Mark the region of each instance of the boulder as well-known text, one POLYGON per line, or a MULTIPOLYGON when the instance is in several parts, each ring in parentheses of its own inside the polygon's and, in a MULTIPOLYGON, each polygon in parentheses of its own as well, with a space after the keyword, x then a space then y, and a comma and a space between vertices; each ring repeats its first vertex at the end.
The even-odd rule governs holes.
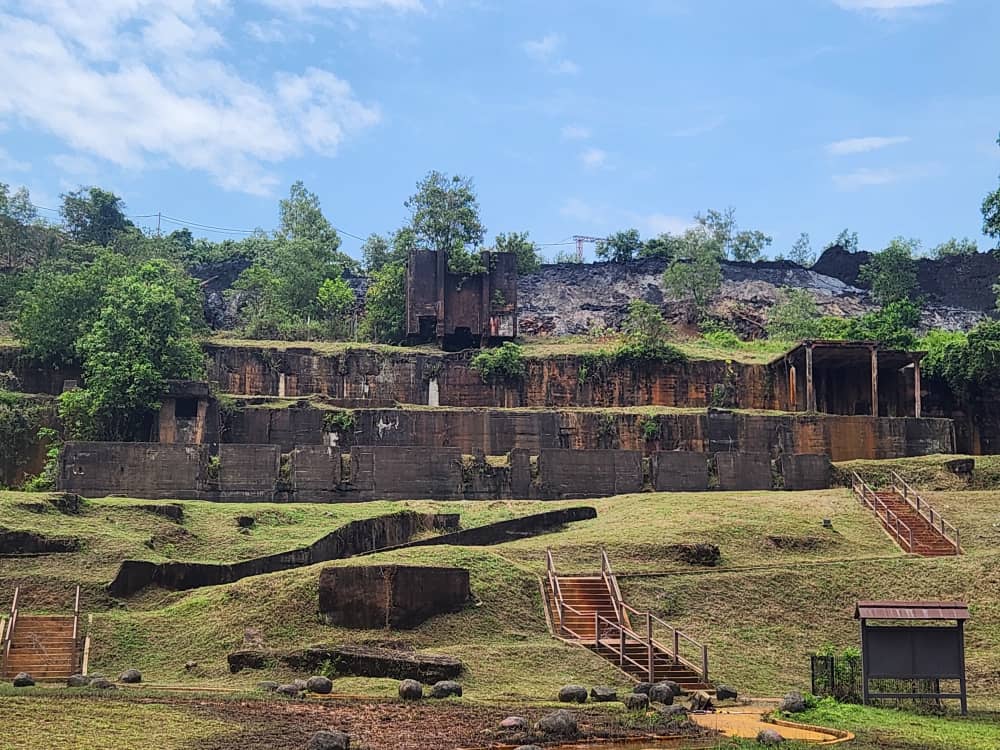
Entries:
POLYGON ((120 674, 119 681, 126 684, 137 684, 142 682, 142 676, 138 669, 128 669, 120 674))
POLYGON ((733 700, 737 699, 738 695, 737 691, 732 687, 725 685, 719 685, 716 689, 716 698, 719 700, 733 700))
POLYGON ((227 660, 230 672, 237 673, 244 669, 262 669, 270 665, 274 660, 276 654, 260 649, 241 649, 227 655, 227 660))
POLYGON ((314 733, 306 747, 306 750, 349 750, 350 742, 349 736, 345 733, 333 730, 322 730, 314 733))
POLYGON ((522 717, 514 716, 508 716, 500 722, 501 729, 512 731, 518 731, 520 732, 529 730, 529 724, 528 720, 522 717))
POLYGON ((648 695, 653 683, 647 682, 638 682, 633 688, 633 693, 640 694, 648 695))
MULTIPOLYGON (((392 678, 397 680, 412 679, 428 684, 459 677, 463 669, 462 661, 449 656, 426 654, 383 647, 348 645, 334 646, 315 646, 283 653, 275 652, 263 652, 260 659, 266 664, 268 659, 276 659, 295 671, 314 673, 323 669, 324 664, 329 663, 337 675, 392 678)), ((234 668, 232 653, 229 658, 231 672, 239 671, 242 660, 237 658, 238 667, 234 668)))
POLYGON ((269 681, 263 681, 257 684, 257 688, 265 692, 275 692, 279 686, 279 682, 269 681))
POLYGON ((303 679, 299 678, 293 680, 292 683, 298 687, 300 691, 305 691, 307 687, 307 681, 303 679))
POLYGON ((562 709, 541 718, 536 725, 536 730, 546 735, 562 738, 572 738, 576 736, 578 732, 578 728, 576 716, 572 712, 562 709))
POLYGON ((797 691, 791 691, 784 696, 778 707, 780 711, 791 713, 797 713, 805 711, 806 707, 804 699, 801 693, 797 691))
POLYGON ((401 699, 413 701, 423 699, 423 686, 417 681, 411 679, 407 679, 400 682, 398 689, 398 694, 401 699))
POLYGON ((13 679, 12 683, 14 687, 27 687, 34 686, 35 682, 31 675, 24 672, 19 672, 13 679))
POLYGON ((257 520, 252 516, 245 515, 241 515, 236 517, 236 523, 239 528, 249 528, 254 526, 257 520))
POLYGON ((81 674, 75 674, 67 678, 67 686, 76 688, 88 686, 91 678, 81 674))
POLYGON ((301 696, 302 689, 297 683, 289 683, 280 685, 275 689, 275 693, 286 697, 297 698, 301 696))
POLYGON ((676 704, 665 706, 659 711, 663 717, 673 721, 681 721, 686 720, 688 712, 684 706, 676 704))
POLYGON ((756 742, 761 745, 766 746, 773 746, 781 744, 784 740, 783 736, 774 729, 764 729, 759 731, 756 737, 756 742))
POLYGON ((333 684, 331 680, 324 676, 311 676, 306 683, 306 690, 311 693, 322 694, 327 694, 331 693, 333 684))
POLYGON ((673 687, 673 683, 662 682, 651 685, 648 695, 650 702, 659 703, 666 705, 672 704, 676 694, 673 687))
POLYGON ((587 699, 588 693, 585 687, 578 685, 567 685, 560 688, 558 695, 558 701, 568 703, 585 703, 587 699))
POLYGON ((184 665, 184 670, 190 672, 198 667, 198 662, 192 660, 188 660, 184 665))
POLYGON ((712 706, 711 696, 706 692, 702 690, 692 693, 687 704, 690 711, 704 711, 710 709, 712 706))
POLYGON ((88 686, 93 689, 104 690, 115 690, 116 688, 115 684, 109 680, 103 677, 98 677, 91 680, 88 686))
POLYGON ((606 686, 594 686, 590 692, 590 698, 595 702, 614 702, 618 700, 616 690, 606 686))
POLYGON ((461 684, 457 682, 449 680, 443 680, 435 683, 432 687, 430 693, 430 698, 441 699, 456 696, 461 697, 463 692, 461 684))
POLYGON ((623 700, 626 709, 632 711, 639 711, 648 709, 650 702, 647 694, 639 693, 633 693, 625 696, 623 700))

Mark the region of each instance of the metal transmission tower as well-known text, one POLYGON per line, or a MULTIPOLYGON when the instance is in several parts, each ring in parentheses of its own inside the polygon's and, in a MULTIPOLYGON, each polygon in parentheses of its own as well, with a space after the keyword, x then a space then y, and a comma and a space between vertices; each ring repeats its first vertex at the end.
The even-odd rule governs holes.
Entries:
POLYGON ((583 263, 583 246, 585 242, 594 243, 600 242, 607 238, 601 238, 588 236, 574 235, 573 239, 576 243, 576 247, 577 263, 583 263))

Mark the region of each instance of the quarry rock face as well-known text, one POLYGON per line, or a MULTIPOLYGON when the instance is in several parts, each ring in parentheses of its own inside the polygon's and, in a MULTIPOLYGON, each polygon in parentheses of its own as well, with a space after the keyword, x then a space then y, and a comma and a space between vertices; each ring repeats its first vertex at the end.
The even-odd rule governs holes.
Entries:
MULTIPOLYGON (((450 656, 357 645, 340 645, 336 646, 317 646, 286 652, 269 652, 267 659, 275 660, 297 671, 314 672, 326 665, 330 665, 337 675, 345 675, 416 680, 427 684, 459 677, 464 667, 460 660, 450 656)), ((235 672, 233 659, 230 653, 230 669, 235 672)))
POLYGON ((321 571, 319 585, 319 611, 327 624, 343 627, 365 629, 406 629, 415 627, 434 615, 460 611, 470 599, 469 573, 466 569, 392 565, 383 566, 331 567, 321 571))

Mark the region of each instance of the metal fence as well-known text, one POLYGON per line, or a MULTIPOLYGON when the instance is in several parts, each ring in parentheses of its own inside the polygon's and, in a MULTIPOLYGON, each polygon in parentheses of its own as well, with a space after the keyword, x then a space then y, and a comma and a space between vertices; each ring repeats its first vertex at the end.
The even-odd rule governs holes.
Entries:
MULTIPOLYGON (((863 690, 862 685, 862 665, 860 656, 845 656, 811 655, 811 693, 819 697, 830 696, 841 702, 852 703, 862 703, 863 690)), ((940 680, 900 680, 878 679, 870 681, 873 692, 910 693, 918 693, 940 692, 940 680)), ((932 699, 884 699, 878 703, 887 702, 898 703, 903 700, 934 706, 940 704, 940 700, 932 699)))

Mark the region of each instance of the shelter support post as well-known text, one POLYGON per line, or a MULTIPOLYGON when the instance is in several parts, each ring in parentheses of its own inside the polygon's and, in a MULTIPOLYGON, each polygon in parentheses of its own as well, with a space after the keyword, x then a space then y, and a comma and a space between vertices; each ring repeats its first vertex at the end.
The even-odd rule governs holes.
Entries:
POLYGON ((871 415, 874 417, 879 417, 878 394, 878 356, 877 349, 872 348, 871 353, 871 401, 872 411, 871 415))
POLYGON ((806 410, 812 412, 816 412, 816 400, 814 384, 813 359, 813 350, 811 345, 808 345, 805 350, 805 364, 806 410))
POLYGON ((921 417, 922 407, 921 365, 918 358, 914 363, 914 415, 917 419, 921 417))

